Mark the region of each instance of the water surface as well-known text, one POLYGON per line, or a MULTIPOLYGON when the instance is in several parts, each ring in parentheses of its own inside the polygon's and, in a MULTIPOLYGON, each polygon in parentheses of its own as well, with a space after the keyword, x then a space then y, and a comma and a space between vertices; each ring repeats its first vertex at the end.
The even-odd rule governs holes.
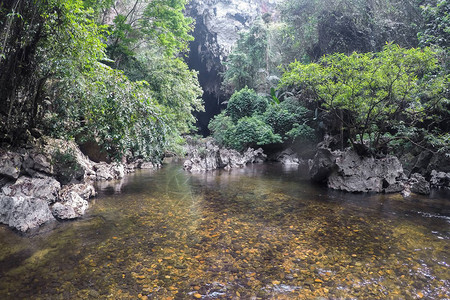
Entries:
POLYGON ((436 194, 429 197, 413 196, 406 200, 398 195, 366 195, 335 192, 310 184, 299 170, 275 164, 254 165, 243 169, 192 174, 183 171, 179 165, 172 164, 155 171, 139 171, 119 181, 102 184, 100 195, 92 203, 87 215, 75 221, 58 223, 42 228, 38 234, 21 235, 4 226, 0 226, 0 299, 196 299, 439 299, 450 298, 449 253, 450 206, 447 194, 436 194))

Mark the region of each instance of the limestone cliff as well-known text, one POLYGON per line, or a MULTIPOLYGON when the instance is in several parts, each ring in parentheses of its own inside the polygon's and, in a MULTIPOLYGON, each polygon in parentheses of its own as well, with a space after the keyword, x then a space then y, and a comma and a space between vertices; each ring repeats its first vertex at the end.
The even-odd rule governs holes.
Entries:
POLYGON ((222 81, 221 74, 224 70, 223 63, 237 41, 239 37, 239 33, 249 28, 257 17, 266 13, 273 13, 275 9, 276 0, 192 0, 187 7, 186 14, 193 18, 196 23, 194 33, 195 40, 191 43, 189 56, 187 61, 191 68, 199 71, 199 80, 204 92, 204 96, 206 112, 198 115, 199 126, 205 130, 211 116, 219 113, 221 102, 227 98, 220 89, 222 81))

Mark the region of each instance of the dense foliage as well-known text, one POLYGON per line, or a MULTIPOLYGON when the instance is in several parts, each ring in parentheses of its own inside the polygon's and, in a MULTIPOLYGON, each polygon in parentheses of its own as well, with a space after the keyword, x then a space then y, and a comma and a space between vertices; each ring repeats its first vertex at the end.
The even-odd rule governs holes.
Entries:
MULTIPOLYGON (((324 57, 317 63, 303 64, 299 62, 292 63, 283 75, 280 87, 295 86, 300 94, 306 95, 319 103, 322 110, 326 111, 339 120, 346 131, 351 144, 367 142, 371 148, 376 149, 389 141, 383 138, 397 134, 397 137, 405 137, 405 129, 420 128, 427 131, 429 135, 433 133, 448 142, 448 132, 438 132, 443 125, 439 123, 447 119, 442 117, 448 114, 449 103, 448 94, 450 76, 442 74, 434 52, 430 48, 420 49, 406 49, 389 43, 380 53, 354 53, 348 56, 340 53, 332 54, 324 57)), ((425 144, 421 140, 415 142, 425 144)))
POLYGON ((29 137, 29 131, 39 131, 59 137, 74 138, 79 142, 94 141, 111 157, 120 158, 126 154, 158 159, 168 147, 174 147, 181 134, 188 131, 195 120, 191 111, 202 109, 200 97, 202 92, 197 79, 197 73, 189 70, 187 66, 179 57, 179 53, 186 50, 192 37, 189 33, 192 29, 192 20, 183 15, 185 0, 124 1, 38 0, 32 6, 29 1, 10 0, 0 3, 0 114, 1 142, 21 144, 29 137))
POLYGON ((228 58, 224 86, 231 93, 246 86, 272 98, 277 105, 270 105, 259 119, 272 128, 273 133, 283 139, 298 136, 311 136, 310 128, 304 121, 315 124, 322 134, 339 135, 340 147, 364 143, 374 151, 387 151, 386 144, 397 149, 402 145, 435 151, 445 151, 449 146, 449 65, 448 61, 449 13, 448 0, 372 0, 368 1, 350 0, 329 1, 303 0, 285 0, 279 5, 280 17, 265 16, 262 20, 256 21, 248 31, 243 34, 228 58), (315 110, 314 121, 307 109, 304 114, 297 111, 297 107, 315 110), (294 96, 301 105, 284 107, 294 96), (417 45, 433 47, 416 49, 417 45), (294 120, 296 116, 301 116, 300 120, 294 120))
POLYGON ((212 135, 220 144, 239 150, 243 150, 247 147, 252 146, 258 146, 297 140, 314 140, 315 134, 314 130, 307 124, 310 118, 311 112, 299 104, 298 100, 291 98, 280 103, 274 102, 270 102, 264 97, 259 95, 253 90, 244 88, 239 91, 235 92, 230 99, 227 108, 223 112, 212 119, 209 125, 212 135))

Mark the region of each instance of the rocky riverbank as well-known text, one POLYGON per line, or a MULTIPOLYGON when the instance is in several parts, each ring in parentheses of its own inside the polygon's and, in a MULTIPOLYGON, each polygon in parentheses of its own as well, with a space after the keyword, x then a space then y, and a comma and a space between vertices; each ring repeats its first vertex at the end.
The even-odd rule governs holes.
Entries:
POLYGON ((88 200, 96 194, 93 184, 96 181, 117 179, 137 168, 156 168, 154 164, 138 160, 132 162, 114 163, 109 164, 105 162, 95 163, 82 153, 74 142, 42 137, 32 145, 25 148, 10 150, 0 150, 0 222, 23 232, 34 229, 45 223, 57 220, 73 219, 82 216, 89 207, 88 200))
POLYGON ((322 183, 326 183, 329 188, 351 192, 364 192, 391 193, 400 192, 405 196, 409 196, 410 192, 421 194, 430 194, 431 188, 441 188, 450 190, 450 173, 441 172, 433 169, 430 174, 413 173, 408 177, 405 173, 402 164, 398 158, 394 156, 388 155, 378 158, 371 156, 364 156, 358 155, 353 149, 347 149, 343 151, 337 150, 333 151, 328 148, 318 148, 317 152, 314 158, 309 161, 309 173, 312 181, 322 183))
POLYGON ((262 162, 268 160, 280 162, 285 165, 301 166, 308 169, 312 181, 325 184, 331 189, 353 192, 400 193, 408 197, 411 193, 430 194, 431 188, 450 190, 450 173, 439 170, 432 170, 428 173, 426 167, 421 174, 418 169, 413 173, 404 170, 402 162, 395 156, 387 155, 383 157, 363 156, 350 148, 343 151, 337 150, 332 150, 320 143, 313 159, 302 159, 296 152, 289 148, 277 153, 273 153, 268 158, 261 148, 255 150, 251 148, 241 153, 237 151, 219 147, 212 138, 201 141, 188 140, 186 151, 189 155, 184 164, 184 169, 193 172, 207 171, 221 168, 228 169, 243 167, 249 163, 262 162))

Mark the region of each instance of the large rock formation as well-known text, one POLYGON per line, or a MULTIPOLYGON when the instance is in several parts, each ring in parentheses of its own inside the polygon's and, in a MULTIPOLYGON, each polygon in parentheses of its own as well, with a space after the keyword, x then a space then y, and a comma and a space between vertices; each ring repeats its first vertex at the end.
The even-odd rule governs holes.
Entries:
POLYGON ((92 181, 117 179, 124 177, 125 173, 136 168, 151 168, 158 167, 153 164, 142 160, 138 160, 126 166, 120 163, 108 164, 104 162, 94 163, 84 155, 73 141, 65 141, 43 137, 31 149, 19 149, 14 152, 10 151, 0 151, 0 223, 6 224, 20 231, 26 231, 37 227, 49 221, 57 219, 71 219, 81 217, 89 207, 88 199, 96 195, 92 181))
POLYGON ((310 166, 310 175, 313 181, 322 182, 326 182, 329 188, 351 192, 385 192, 389 193, 402 191, 404 187, 404 182, 406 178, 401 164, 397 158, 393 156, 388 156, 384 158, 362 157, 352 150, 342 151, 331 151, 328 149, 319 149, 310 166))
POLYGON ((435 170, 434 169, 431 173, 431 178, 430 182, 433 187, 437 188, 441 188, 445 189, 450 190, 450 172, 446 173, 447 172, 439 172, 435 170))
POLYGON ((13 179, 17 179, 19 177, 22 163, 23 162, 23 158, 20 154, 7 151, 3 151, 1 152, 0 153, 0 175, 13 179))
POLYGON ((30 229, 35 228, 47 222, 54 220, 52 213, 46 200, 33 197, 29 197, 15 196, 13 197, 2 195, 0 197, 0 222, 18 230, 24 232, 30 229))
POLYGON ((205 108, 205 112, 197 113, 198 124, 201 128, 203 134, 208 135, 207 126, 211 117, 219 113, 221 108, 221 103, 228 98, 221 89, 222 79, 221 75, 225 70, 223 63, 236 43, 239 37, 239 33, 249 28, 257 17, 274 9, 276 0, 193 0, 188 5, 186 9, 186 13, 195 20, 195 29, 193 34, 195 39, 190 46, 189 56, 187 62, 190 68, 199 71, 199 80, 204 92, 203 96, 205 108))
POLYGON ((196 172, 207 171, 221 168, 228 169, 244 167, 246 165, 250 163, 257 163, 265 161, 267 157, 261 148, 256 150, 249 148, 243 153, 239 153, 238 151, 231 149, 221 148, 212 140, 208 140, 203 144, 198 144, 189 147, 188 153, 188 157, 184 163, 184 169, 191 172, 196 172))

